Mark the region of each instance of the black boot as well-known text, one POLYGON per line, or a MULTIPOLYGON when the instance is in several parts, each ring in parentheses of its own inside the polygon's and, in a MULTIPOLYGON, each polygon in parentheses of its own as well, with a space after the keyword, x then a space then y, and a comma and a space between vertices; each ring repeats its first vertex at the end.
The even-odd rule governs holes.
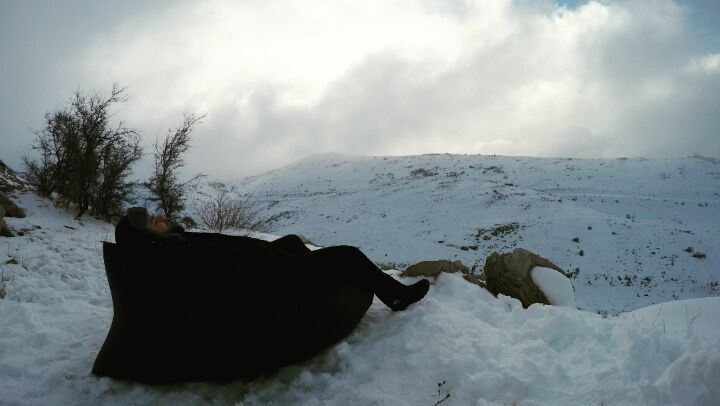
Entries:
POLYGON ((402 288, 393 290, 395 292, 382 294, 379 292, 376 293, 381 301, 394 311, 401 311, 407 308, 411 304, 421 300, 429 290, 430 284, 427 279, 423 279, 412 285, 402 285, 402 288))

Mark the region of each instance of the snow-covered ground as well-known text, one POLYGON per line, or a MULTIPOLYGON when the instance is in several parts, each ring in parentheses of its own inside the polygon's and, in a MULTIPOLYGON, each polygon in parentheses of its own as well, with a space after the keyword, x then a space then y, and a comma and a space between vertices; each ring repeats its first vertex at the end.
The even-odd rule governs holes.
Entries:
POLYGON ((29 216, 6 221, 25 235, 0 239, 0 330, 0 404, 245 404, 311 404, 443 405, 716 404, 720 396, 720 300, 717 296, 720 166, 716 161, 693 158, 663 161, 637 160, 565 160, 478 156, 441 156, 365 158, 332 155, 315 157, 242 182, 272 206, 272 234, 301 233, 320 245, 346 243, 358 245, 378 263, 403 265, 425 259, 460 259, 480 271, 485 256, 493 250, 508 251, 517 245, 533 250, 569 271, 581 268, 574 281, 576 303, 585 310, 537 305, 524 310, 516 299, 494 296, 454 274, 444 274, 434 282, 425 300, 395 314, 376 301, 352 336, 313 359, 258 382, 200 383, 154 387, 92 376, 89 371, 111 323, 112 306, 101 257, 101 240, 113 241, 112 226, 86 217, 80 222, 30 192, 17 197, 29 216), (419 167, 436 175, 415 172, 419 167), (691 256, 700 250, 705 258, 691 256))
POLYGON ((374 262, 402 267, 424 260, 443 259, 460 260, 480 273, 487 256, 494 251, 505 252, 521 246, 547 258, 565 270, 574 273, 577 304, 582 309, 612 314, 670 300, 720 295, 720 161, 701 157, 661 160, 639 159, 560 159, 469 155, 430 155, 399 157, 361 157, 328 154, 314 156, 275 171, 235 182, 241 190, 250 190, 270 208, 275 234, 300 233, 320 245, 349 244, 359 246, 374 262))

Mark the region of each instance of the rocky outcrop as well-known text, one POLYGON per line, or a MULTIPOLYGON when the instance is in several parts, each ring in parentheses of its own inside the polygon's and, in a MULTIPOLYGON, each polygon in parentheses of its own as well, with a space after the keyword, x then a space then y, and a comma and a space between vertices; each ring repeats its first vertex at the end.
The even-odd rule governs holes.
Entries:
POLYGON ((5 237, 12 237, 13 235, 6 223, 4 219, 5 212, 4 208, 0 205, 0 236, 5 237))
POLYGON ((24 210, 16 205, 7 195, 15 192, 27 190, 27 183, 18 177, 12 169, 0 161, 0 210, 4 214, 0 216, 0 235, 6 236, 10 236, 11 234, 7 225, 3 219, 5 216, 23 218, 25 214, 24 210))
POLYGON ((6 194, 0 191, 0 206, 5 210, 5 216, 9 217, 24 218, 25 214, 24 210, 16 205, 6 194))
POLYGON ((482 278, 475 275, 472 270, 459 261, 440 260, 432 261, 423 261, 409 267, 399 275, 405 277, 437 277, 442 273, 461 273, 464 279, 485 289, 494 295, 503 294, 518 299, 525 308, 534 303, 551 304, 548 299, 532 279, 531 272, 534 267, 550 268, 559 272, 567 277, 566 273, 559 267, 548 260, 526 249, 518 248, 511 253, 502 254, 494 252, 487 258, 484 266, 482 278))
POLYGON ((466 280, 479 286, 485 288, 485 283, 472 273, 471 269, 466 266, 460 261, 437 260, 435 261, 425 261, 412 265, 402 272, 400 276, 407 277, 438 277, 442 272, 451 273, 455 273, 460 272, 466 280))
POLYGON ((546 296, 536 285, 533 281, 530 272, 535 266, 553 269, 567 276, 562 269, 545 258, 525 249, 517 248, 511 253, 500 254, 494 251, 486 260, 483 272, 487 289, 494 295, 502 294, 516 298, 521 301, 523 307, 527 307, 534 303, 550 304, 546 296))
POLYGON ((29 186, 26 181, 22 179, 10 168, 1 161, 0 162, 0 192, 4 193, 9 194, 20 191, 24 191, 29 190, 29 186))

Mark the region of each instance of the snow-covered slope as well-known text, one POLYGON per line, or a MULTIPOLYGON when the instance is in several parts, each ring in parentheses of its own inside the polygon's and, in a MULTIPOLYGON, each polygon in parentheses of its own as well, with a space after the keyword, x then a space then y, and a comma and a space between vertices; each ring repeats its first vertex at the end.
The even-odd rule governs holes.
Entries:
MULTIPOLYGON (((17 196, 28 217, 6 219, 11 227, 24 235, 0 241, 0 405, 113 404, 185 404, 432 405, 445 398, 441 405, 714 404, 720 396, 720 297, 668 302, 607 318, 593 311, 537 305, 524 310, 516 299, 493 296, 455 274, 444 274, 434 282, 425 300, 395 314, 376 301, 353 335, 308 362, 284 369, 261 382, 201 383, 155 387, 91 376, 90 368, 110 326, 112 306, 101 257, 101 240, 113 241, 112 226, 86 217, 80 222, 31 193, 17 196)), ((663 299, 662 289, 688 297, 711 296, 699 281, 717 281, 717 163, 698 159, 669 161, 561 161, 521 158, 439 156, 383 159, 321 156, 245 181, 267 200, 277 200, 272 209, 277 216, 273 233, 299 232, 321 244, 348 243, 361 245, 378 262, 412 262, 421 259, 456 258, 479 265, 488 251, 522 245, 546 256, 564 268, 582 267, 575 284, 577 301, 587 308, 606 310, 642 307, 647 301, 663 299), (681 181, 661 178, 657 188, 642 194, 623 184, 599 197, 603 188, 568 180, 565 191, 553 191, 547 178, 564 175, 566 163, 582 167, 601 183, 614 172, 652 178, 654 173, 682 167, 686 177, 705 181, 683 192, 681 181), (623 286, 586 276, 614 272, 635 257, 644 275, 668 275, 650 284, 623 286), (466 164, 486 168, 452 177, 445 172, 464 159, 483 162, 466 164), (395 180, 371 181, 379 173, 392 173, 387 165, 397 165, 395 180), (439 173, 428 177, 408 175, 419 167, 439 173), (707 254, 701 260, 682 250, 688 245, 707 254), (478 228, 492 229, 497 223, 511 226, 484 233, 474 242, 478 228), (684 267, 696 282, 674 278, 684 267), (642 248, 655 235, 654 256, 642 248), (661 257, 674 252, 674 265, 666 267, 661 257), (622 248, 606 259, 605 249, 622 248), (609 168, 601 177, 591 168, 609 168), (626 209, 636 217, 623 221, 626 209)), ((647 183, 634 179, 636 188, 647 183)))
POLYGON ((591 160, 465 155, 431 155, 400 157, 360 157, 326 154, 314 156, 272 172, 236 182, 242 190, 250 190, 270 207, 273 234, 300 233, 321 245, 348 244, 359 246, 374 262, 401 267, 427 259, 459 259, 479 272, 491 251, 509 252, 515 247, 524 247, 546 257, 575 276, 576 301, 582 309, 614 313, 668 300, 720 295, 720 161, 702 157, 668 160, 629 159, 591 160))

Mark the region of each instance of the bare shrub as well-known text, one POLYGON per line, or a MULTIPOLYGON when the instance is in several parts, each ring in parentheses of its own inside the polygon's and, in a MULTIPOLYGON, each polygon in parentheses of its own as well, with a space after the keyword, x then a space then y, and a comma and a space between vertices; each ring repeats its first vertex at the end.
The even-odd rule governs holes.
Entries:
POLYGON ((29 183, 42 195, 51 196, 55 193, 61 194, 76 211, 78 219, 86 212, 109 219, 120 214, 124 203, 131 202, 131 193, 134 183, 128 180, 131 165, 142 157, 139 132, 120 123, 114 127, 110 125, 111 107, 115 104, 127 101, 123 88, 114 85, 109 96, 104 97, 99 94, 88 96, 77 90, 70 100, 70 106, 45 114, 45 127, 35 132, 36 138, 32 148, 40 154, 38 160, 26 155, 23 159, 29 183))
POLYGON ((196 229, 198 226, 197 221, 196 223, 195 219, 190 216, 183 216, 183 217, 178 220, 178 221, 184 228, 189 229, 196 229))
POLYGON ((154 161, 154 171, 150 179, 144 185, 150 193, 149 200, 155 203, 159 209, 170 219, 177 220, 180 212, 184 209, 185 197, 189 188, 205 175, 198 174, 186 181, 179 181, 177 173, 185 165, 182 156, 190 149, 190 134, 195 126, 204 116, 197 117, 191 114, 186 114, 182 125, 170 131, 163 141, 156 140, 153 153, 154 161))
POLYGON ((222 232, 226 230, 237 230, 244 229, 254 231, 266 231, 266 222, 261 216, 261 210, 258 206, 257 202, 249 195, 241 196, 234 192, 223 189, 219 189, 212 195, 196 204, 197 217, 202 228, 218 232, 222 232))

